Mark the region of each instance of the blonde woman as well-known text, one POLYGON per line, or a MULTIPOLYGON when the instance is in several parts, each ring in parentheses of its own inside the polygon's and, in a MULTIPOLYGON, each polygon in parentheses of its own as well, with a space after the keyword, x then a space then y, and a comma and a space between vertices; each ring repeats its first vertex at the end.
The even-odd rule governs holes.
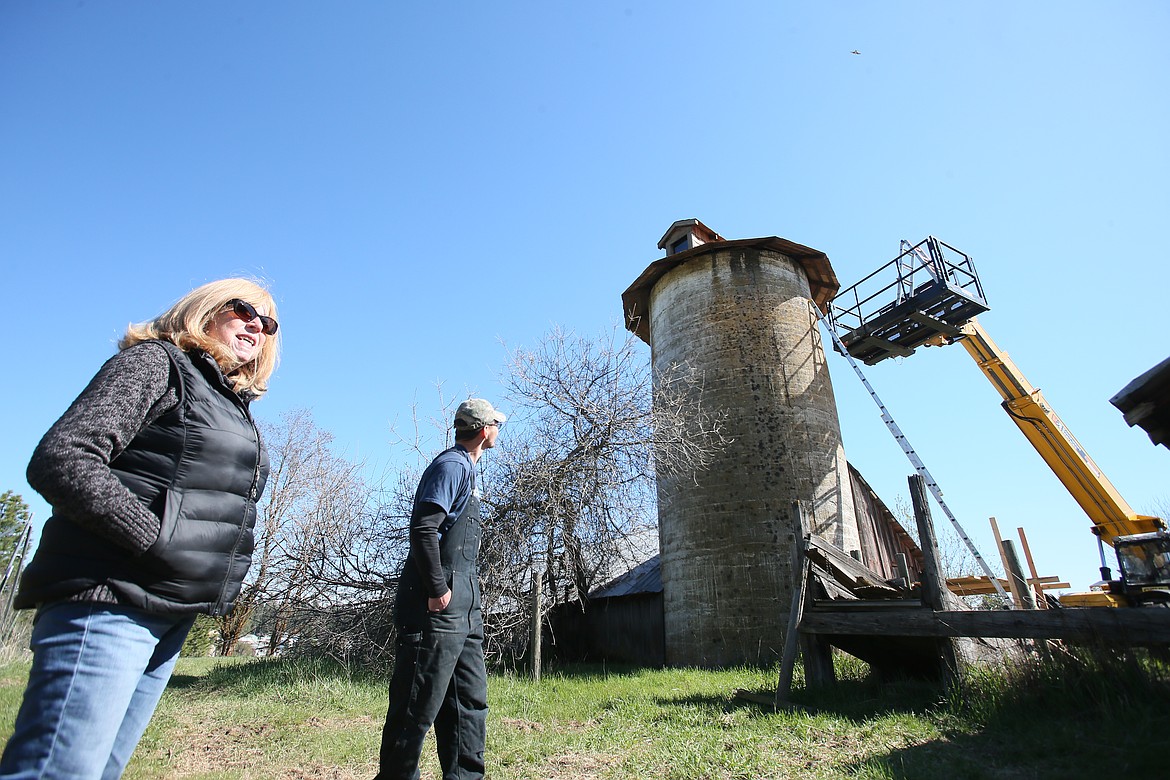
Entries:
POLYGON ((196 288, 155 319, 129 328, 118 349, 36 447, 27 472, 28 482, 53 506, 35 555, 22 576, 16 606, 37 609, 31 643, 34 659, 22 706, 0 763, 0 778, 119 778, 154 711, 196 614, 222 615, 231 610, 251 561, 256 505, 267 479, 268 459, 248 405, 264 393, 277 362, 279 342, 275 301, 265 288, 247 279, 226 279, 196 288))

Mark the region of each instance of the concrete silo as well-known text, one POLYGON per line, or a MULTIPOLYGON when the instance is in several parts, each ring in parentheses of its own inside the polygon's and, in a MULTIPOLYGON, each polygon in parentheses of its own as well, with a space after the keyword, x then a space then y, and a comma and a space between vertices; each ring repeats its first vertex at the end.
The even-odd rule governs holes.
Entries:
POLYGON ((666 660, 669 665, 717 666, 772 662, 782 651, 792 590, 791 541, 796 532, 790 510, 793 500, 804 507, 806 530, 848 552, 861 547, 834 397, 813 305, 825 305, 839 287, 825 253, 776 237, 727 241, 694 219, 675 222, 659 244, 668 255, 652 263, 622 296, 629 329, 649 343, 656 375, 684 362, 703 377, 703 404, 729 412, 727 432, 734 440, 711 469, 692 479, 660 476, 658 485, 666 660))

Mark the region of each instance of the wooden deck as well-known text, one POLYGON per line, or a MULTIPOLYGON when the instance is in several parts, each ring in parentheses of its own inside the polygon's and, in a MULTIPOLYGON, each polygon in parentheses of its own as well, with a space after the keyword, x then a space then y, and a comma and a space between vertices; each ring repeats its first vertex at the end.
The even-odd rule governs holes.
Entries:
MULTIPOLYGON (((835 682, 831 650, 836 647, 869 663, 877 674, 948 678, 957 673, 963 654, 956 643, 960 639, 1051 640, 1109 647, 1170 647, 1170 607, 1063 607, 1037 609, 955 610, 956 602, 947 591, 947 580, 941 569, 922 476, 914 475, 909 480, 914 513, 918 524, 924 561, 920 581, 907 588, 892 584, 843 553, 809 535, 794 548, 794 571, 798 572, 775 704, 779 708, 788 700, 796 652, 803 656, 806 684, 813 687, 835 682)), ((1017 571, 1020 587, 1028 588, 1017 571)))
POLYGON ((1096 642, 1118 645, 1170 644, 1170 608, 1116 608, 1094 607, 1039 610, 1006 610, 936 611, 919 603, 909 604, 898 602, 832 602, 814 601, 805 611, 799 625, 800 632, 824 637, 833 645, 833 637, 860 636, 887 637, 969 637, 1025 639, 1055 639, 1077 642, 1096 642))

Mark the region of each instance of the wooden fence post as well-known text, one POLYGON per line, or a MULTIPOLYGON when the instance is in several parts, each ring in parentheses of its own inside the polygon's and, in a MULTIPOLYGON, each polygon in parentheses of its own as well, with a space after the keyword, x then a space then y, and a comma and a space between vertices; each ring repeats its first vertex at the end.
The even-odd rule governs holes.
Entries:
POLYGON ((913 581, 911 577, 906 553, 902 552, 898 552, 895 556, 896 564, 899 575, 903 582, 905 588, 909 591, 913 585, 913 581))
POLYGON ((1017 529, 1024 554, 1029 567, 1030 577, 1028 581, 1032 588, 1037 607, 1043 609, 1048 609, 1047 600, 1040 582, 1040 577, 1033 559, 1023 526, 1017 529))
POLYGON ((916 473, 908 478, 913 510, 919 533, 920 546, 923 554, 924 564, 921 574, 922 578, 923 602, 937 611, 946 609, 944 593, 946 579, 939 560, 934 526, 931 519, 924 478, 916 473))
POLYGON ((1019 590, 1019 582, 1011 576, 1010 567, 1007 558, 1008 554, 1005 542, 1000 533, 996 519, 993 515, 989 520, 1004 569, 1009 592, 1012 598, 1008 608, 1017 609, 1023 608, 1023 597, 1019 590))
POLYGON ((780 675, 773 706, 778 710, 782 708, 790 697, 796 653, 798 649, 799 622, 802 615, 806 589, 810 572, 810 563, 805 549, 806 541, 802 536, 792 535, 792 565, 794 580, 793 596, 791 600, 789 616, 781 664, 780 675))
MULTIPOLYGON (((934 611, 947 610, 947 597, 946 578, 939 559, 935 532, 930 514, 924 477, 918 473, 907 478, 924 561, 922 576, 923 602, 934 611)), ((948 685, 958 679, 958 657, 953 639, 938 639, 938 648, 942 677, 948 685)))
MULTIPOLYGON (((806 687, 812 688, 830 685, 836 682, 831 645, 819 636, 810 634, 801 634, 797 625, 796 633, 803 663, 806 687)), ((790 508, 791 516, 791 524, 801 545, 805 544, 808 533, 802 505, 799 501, 793 501, 790 508)), ((800 569, 803 582, 798 618, 813 598, 813 589, 809 586, 811 573, 804 573, 803 569, 811 567, 811 562, 806 561, 800 569)))
POLYGON ((531 661, 531 673, 533 681, 539 681, 541 677, 542 655, 541 643, 542 639, 543 580, 543 568, 542 564, 536 564, 533 569, 532 582, 531 615, 531 635, 530 639, 531 661))
POLYGON ((1005 568, 1008 572, 1009 578, 1013 585, 1011 591, 1019 600, 1016 608, 1032 610, 1037 608, 1032 589, 1025 577, 1021 563, 1011 540, 1003 539, 1002 544, 1005 568))

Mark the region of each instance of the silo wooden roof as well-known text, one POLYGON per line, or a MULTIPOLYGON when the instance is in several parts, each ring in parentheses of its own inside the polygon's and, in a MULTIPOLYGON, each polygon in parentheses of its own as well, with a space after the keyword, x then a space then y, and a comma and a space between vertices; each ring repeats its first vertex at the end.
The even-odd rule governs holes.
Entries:
POLYGON ((1170 448, 1170 382, 1170 357, 1128 383, 1109 402, 1121 411, 1127 424, 1140 427, 1146 432, 1152 442, 1170 448))
POLYGON ((660 278, 674 268, 704 254, 730 249, 745 248, 772 250, 800 263, 807 275, 813 300, 822 312, 828 313, 828 305, 839 289, 839 282, 825 253, 785 239, 773 236, 747 239, 714 241, 652 262, 622 295, 626 327, 645 342, 650 344, 649 302, 651 291, 660 278))

